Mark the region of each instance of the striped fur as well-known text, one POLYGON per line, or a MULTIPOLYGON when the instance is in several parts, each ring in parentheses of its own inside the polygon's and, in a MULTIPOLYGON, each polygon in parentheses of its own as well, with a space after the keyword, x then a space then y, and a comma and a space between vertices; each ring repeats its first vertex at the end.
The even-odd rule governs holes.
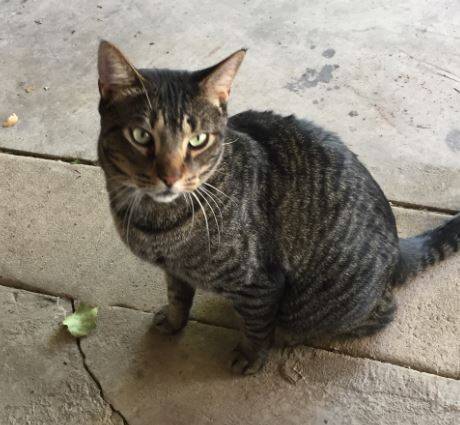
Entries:
POLYGON ((392 209, 378 185, 354 154, 333 134, 294 116, 283 117, 270 112, 247 111, 226 119, 226 106, 205 104, 199 96, 193 74, 158 71, 140 71, 147 82, 154 82, 146 87, 154 110, 148 108, 145 95, 137 95, 115 106, 101 99, 101 134, 99 140, 99 159, 106 176, 113 217, 121 238, 137 256, 163 268, 167 274, 169 305, 156 314, 154 321, 159 330, 170 333, 180 331, 186 324, 196 288, 217 293, 232 301, 244 324, 242 341, 237 348, 232 368, 239 373, 254 373, 262 366, 271 343, 275 327, 304 339, 327 335, 364 335, 377 331, 392 319, 395 308, 391 291, 393 285, 459 248, 460 216, 443 226, 415 238, 399 241, 392 209), (131 114, 146 114, 153 123, 160 114, 168 118, 164 128, 178 135, 184 115, 192 116, 197 125, 208 119, 222 136, 216 151, 204 161, 212 162, 214 171, 204 179, 192 197, 181 196, 170 203, 156 203, 145 189, 136 188, 116 165, 115 156, 120 157, 139 173, 145 173, 149 163, 137 158, 121 135, 121 129, 131 114))
POLYGON ((414 237, 400 240, 400 248, 401 254, 399 263, 395 275, 395 284, 399 284, 403 283, 409 278, 421 272, 430 266, 440 262, 459 250, 460 242, 460 214, 458 214, 450 220, 436 228, 414 237))

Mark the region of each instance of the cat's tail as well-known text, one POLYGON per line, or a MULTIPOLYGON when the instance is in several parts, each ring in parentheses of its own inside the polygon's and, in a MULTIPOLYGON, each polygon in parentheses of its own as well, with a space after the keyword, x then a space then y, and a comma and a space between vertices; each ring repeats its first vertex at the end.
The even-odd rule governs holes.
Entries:
POLYGON ((395 284, 402 284, 410 277, 414 276, 428 267, 445 259, 453 253, 460 249, 460 212, 451 219, 438 227, 421 234, 417 236, 404 239, 400 239, 400 249, 401 253, 400 260, 395 273, 395 284))

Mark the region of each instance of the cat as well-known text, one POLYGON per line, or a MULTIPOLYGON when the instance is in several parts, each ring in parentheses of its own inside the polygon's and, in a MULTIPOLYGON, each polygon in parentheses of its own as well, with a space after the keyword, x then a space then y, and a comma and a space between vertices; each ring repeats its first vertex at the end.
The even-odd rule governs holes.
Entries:
POLYGON ((237 374, 255 374, 264 365, 276 329, 304 340, 323 336, 362 336, 377 332, 393 319, 395 310, 392 288, 458 249, 460 241, 460 213, 438 228, 408 239, 398 239, 394 215, 384 194, 369 172, 337 136, 295 116, 281 116, 271 112, 246 111, 227 118, 227 104, 233 80, 245 55, 245 49, 237 51, 216 65, 194 72, 159 69, 136 69, 112 43, 101 41, 98 54, 101 129, 98 144, 99 163, 104 171, 112 215, 121 238, 136 256, 162 268, 166 273, 168 304, 154 315, 154 326, 163 333, 176 333, 186 325, 196 288, 214 292, 231 301, 243 324, 241 341, 236 348, 231 368, 237 374))

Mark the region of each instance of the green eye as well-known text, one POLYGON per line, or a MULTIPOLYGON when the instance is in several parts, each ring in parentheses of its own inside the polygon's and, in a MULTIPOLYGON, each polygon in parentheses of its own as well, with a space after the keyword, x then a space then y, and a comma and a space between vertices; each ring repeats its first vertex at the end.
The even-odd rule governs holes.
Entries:
POLYGON ((189 143, 190 147, 195 148, 202 147, 208 142, 209 136, 207 133, 201 133, 189 139, 189 143))
POLYGON ((141 128, 134 128, 132 131, 132 135, 134 140, 138 143, 142 145, 145 145, 150 142, 151 138, 151 136, 148 132, 141 128))

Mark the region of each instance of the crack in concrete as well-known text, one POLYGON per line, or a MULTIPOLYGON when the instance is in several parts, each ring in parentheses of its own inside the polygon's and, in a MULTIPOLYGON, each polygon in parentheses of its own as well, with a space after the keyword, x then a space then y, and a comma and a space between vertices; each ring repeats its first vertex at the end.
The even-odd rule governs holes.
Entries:
POLYGON ((451 215, 456 215, 459 211, 455 210, 437 207, 427 206, 401 201, 394 200, 388 199, 390 205, 395 207, 412 210, 418 211, 438 213, 442 214, 451 215))
MULTIPOLYGON (((76 337, 76 343, 82 359, 82 363, 84 368, 99 390, 100 396, 105 403, 109 406, 111 410, 119 416, 122 420, 124 425, 129 425, 127 420, 120 410, 116 409, 112 403, 108 401, 105 396, 103 388, 101 384, 92 371, 86 361, 87 358, 81 346, 81 339, 76 337)), ((72 310, 75 313, 75 305, 74 300, 71 300, 72 310)))
POLYGON ((311 345, 309 347, 320 350, 329 352, 335 354, 337 354, 351 358, 373 361, 378 362, 382 364, 395 366, 410 370, 435 376, 455 381, 458 381, 459 378, 455 375, 451 376, 438 372, 434 369, 426 368, 428 369, 420 369, 416 367, 408 365, 393 359, 378 359, 376 358, 363 356, 357 353, 351 354, 340 350, 335 348, 328 347, 324 347, 311 345))
POLYGON ((31 285, 26 283, 15 280, 7 279, 0 277, 0 286, 1 286, 28 292, 39 295, 41 295, 73 301, 74 297, 68 294, 56 292, 57 293, 42 290, 31 285))
POLYGON ((98 166, 98 162, 79 158, 77 157, 63 157, 56 155, 39 153, 14 149, 10 148, 0 147, 0 153, 16 156, 33 158, 47 160, 57 161, 75 164, 79 165, 83 165, 98 166))
MULTIPOLYGON (((458 380, 458 376, 445 374, 429 368, 425 369, 419 368, 390 359, 379 359, 371 357, 362 356, 358 354, 350 354, 346 352, 331 348, 311 345, 304 345, 307 347, 318 349, 329 352, 350 357, 379 362, 385 364, 396 366, 432 375, 448 379, 458 380)), ((12 284, 7 281, 2 281, 0 278, 0 286, 2 286, 25 291, 40 295, 44 295, 59 298, 63 298, 69 300, 71 303, 73 311, 75 311, 74 307, 75 299, 69 295, 63 296, 53 293, 31 289, 32 290, 26 289, 30 286, 26 284, 22 288, 20 282, 16 282, 12 284)), ((118 413, 126 425, 128 424, 121 413, 120 413, 104 398, 102 388, 99 382, 86 364, 86 357, 80 345, 80 341, 77 339, 77 344, 83 359, 83 363, 86 370, 98 386, 101 392, 101 397, 110 405, 114 412, 118 413)), ((202 325, 237 331, 237 328, 230 327, 221 325, 191 317, 189 320, 198 323, 202 325)), ((117 308, 121 308, 148 314, 152 314, 152 311, 148 311, 131 306, 124 304, 117 304, 107 305, 104 307, 117 308)))
MULTIPOLYGON (((70 157, 62 157, 50 155, 35 153, 0 147, 0 153, 15 156, 61 162, 77 165, 84 165, 94 167, 99 167, 97 161, 93 161, 70 157)), ((398 207, 420 211, 433 212, 454 215, 460 211, 439 207, 430 206, 389 199, 390 204, 398 207)))
MULTIPOLYGON (((6 280, 0 279, 0 286, 6 287, 39 295, 68 300, 71 303, 72 311, 75 312, 75 299, 67 294, 64 295, 36 289, 31 287, 27 284, 18 281, 6 280)), ((124 415, 109 402, 105 397, 102 386, 94 374, 89 367, 86 361, 86 355, 81 347, 80 338, 75 338, 77 347, 82 359, 82 363, 84 368, 92 380, 96 385, 103 401, 109 406, 112 411, 120 417, 124 425, 130 425, 124 416, 124 415)), ((18 295, 13 295, 16 302, 17 296, 18 295)), ((133 307, 131 307, 132 310, 137 310, 133 307)))
MULTIPOLYGON (((203 319, 199 319, 194 316, 193 311, 190 314, 189 320, 205 325, 214 326, 225 329, 232 330, 239 330, 238 326, 232 326, 221 324, 216 324, 212 322, 203 319)), ((146 310, 135 307, 124 303, 118 304, 109 304, 107 307, 124 309, 138 311, 151 315, 155 312, 152 310, 146 310)))

